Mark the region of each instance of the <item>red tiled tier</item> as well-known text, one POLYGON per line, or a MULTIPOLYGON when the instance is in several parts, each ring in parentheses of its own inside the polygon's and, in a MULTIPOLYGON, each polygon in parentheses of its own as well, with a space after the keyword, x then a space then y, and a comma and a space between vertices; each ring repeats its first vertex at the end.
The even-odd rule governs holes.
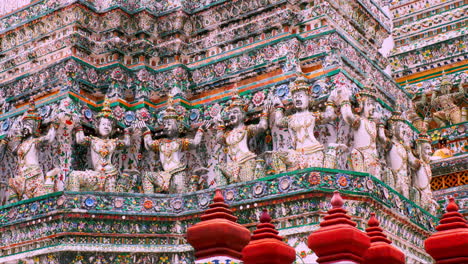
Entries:
POLYGON ((295 250, 284 242, 282 237, 278 236, 278 232, 273 224, 271 224, 271 218, 266 209, 264 209, 260 219, 260 224, 257 225, 257 230, 255 230, 250 243, 246 246, 242 252, 244 264, 292 264, 296 258, 295 250))
POLYGON ((226 256, 238 259, 242 259, 242 249, 250 242, 250 231, 240 224, 236 223, 237 219, 224 201, 221 190, 217 189, 214 197, 214 201, 204 213, 201 217, 202 221, 187 229, 187 240, 195 250, 195 256, 197 259, 201 259, 218 256, 226 256))
POLYGON ((431 235, 425 242, 425 249, 435 260, 437 264, 455 264, 468 263, 468 225, 466 219, 464 219, 463 215, 458 212, 459 208, 455 202, 454 198, 450 198, 449 203, 446 209, 447 213, 443 215, 439 225, 436 228, 437 232, 431 235))
POLYGON ((368 227, 366 231, 371 241, 371 246, 367 251, 364 256, 364 260, 363 264, 373 264, 377 263, 394 264, 405 264, 405 254, 395 247, 391 245, 391 242, 383 232, 383 230, 380 226, 379 227, 380 223, 375 216, 375 213, 371 213, 371 217, 368 222, 368 227))
POLYGON ((352 218, 347 215, 347 211, 342 208, 344 202, 338 191, 335 191, 331 203, 333 208, 328 211, 328 215, 324 217, 324 221, 320 222, 320 228, 311 234, 308 239, 308 247, 314 251, 317 255, 319 257, 317 261, 321 264, 334 262, 337 261, 351 261, 359 263, 362 263, 363 259, 362 257, 370 246, 370 239, 366 234, 356 228, 356 223, 350 220, 352 218))

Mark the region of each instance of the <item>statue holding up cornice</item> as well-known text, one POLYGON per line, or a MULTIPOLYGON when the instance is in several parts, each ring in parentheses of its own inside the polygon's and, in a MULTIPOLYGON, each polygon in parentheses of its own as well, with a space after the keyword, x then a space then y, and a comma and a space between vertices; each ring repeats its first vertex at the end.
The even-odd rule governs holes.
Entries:
POLYGON ((220 169, 222 173, 227 179, 229 183, 243 182, 253 180, 264 175, 263 166, 257 166, 261 160, 257 159, 257 155, 250 150, 248 144, 248 139, 256 135, 265 131, 268 127, 268 121, 269 111, 271 107, 269 102, 266 102, 258 124, 245 125, 247 105, 239 96, 235 96, 232 100, 228 108, 229 116, 229 120, 226 125, 222 120, 217 120, 218 124, 218 130, 216 136, 218 142, 226 147, 228 156, 230 161, 224 164, 220 164, 220 169))
MULTIPOLYGON (((288 129, 292 140, 293 149, 285 151, 276 151, 273 155, 273 167, 276 173, 280 173, 289 170, 303 169, 310 167, 324 167, 324 148, 322 144, 315 138, 314 131, 317 124, 326 123, 336 116, 332 105, 328 104, 325 113, 313 112, 309 111, 310 97, 310 88, 304 76, 299 76, 295 81, 290 84, 290 89, 294 108, 296 112, 289 116, 284 116, 284 107, 279 99, 276 100, 275 123, 277 126, 288 129)), ((325 162, 329 165, 337 162, 325 162)))
POLYGON ((123 139, 115 138, 110 138, 113 134, 116 120, 112 113, 109 100, 106 97, 102 109, 96 118, 97 124, 96 128, 98 136, 86 136, 82 128, 77 128, 76 141, 79 145, 89 146, 91 151, 91 159, 93 170, 79 171, 72 171, 68 177, 67 190, 72 191, 91 191, 112 192, 116 192, 116 181, 119 174, 118 170, 112 162, 113 154, 119 149, 130 147, 131 143, 130 136, 130 128, 125 128, 125 134, 123 139))
POLYGON ((187 166, 182 161, 182 155, 184 151, 197 148, 201 142, 204 133, 205 123, 198 129, 193 139, 179 137, 183 129, 183 125, 181 122, 182 117, 178 114, 173 106, 173 102, 171 97, 168 98, 168 106, 163 117, 163 130, 165 137, 160 139, 152 140, 151 133, 148 129, 143 133, 144 139, 144 144, 146 149, 151 151, 158 152, 163 170, 158 172, 147 172, 143 177, 143 189, 146 194, 155 192, 155 187, 158 187, 161 191, 171 193, 179 193, 196 190, 196 186, 188 186, 188 181, 186 171, 187 166))
POLYGON ((414 161, 410 162, 411 167, 416 171, 415 176, 413 180, 413 185, 419 192, 420 196, 419 200, 421 205, 427 210, 434 214, 438 206, 437 202, 433 198, 431 187, 432 171, 430 165, 430 160, 432 152, 431 144, 431 140, 429 136, 421 134, 416 141, 416 147, 417 159, 414 159, 414 161))
POLYGON ((436 110, 433 114, 433 119, 439 126, 443 126, 453 124, 457 124, 462 122, 462 113, 460 107, 455 103, 464 98, 467 93, 463 87, 466 80, 466 77, 459 82, 458 91, 454 92, 451 91, 453 85, 449 78, 444 75, 440 84, 440 88, 434 91, 432 95, 430 104, 432 108, 436 110))
POLYGON ((58 169, 54 169, 47 174, 47 180, 44 174, 41 166, 39 162, 39 147, 44 144, 50 144, 54 142, 56 134, 57 124, 53 123, 45 136, 40 136, 40 126, 42 120, 36 110, 34 101, 31 101, 29 108, 22 118, 20 130, 10 141, 9 145, 13 153, 17 155, 18 159, 18 163, 17 174, 9 180, 9 186, 12 191, 9 200, 13 202, 46 194, 51 191, 53 184, 51 177, 58 172, 58 169))
POLYGON ((409 164, 414 163, 415 159, 410 148, 411 143, 409 141, 410 139, 405 128, 406 125, 404 120, 401 116, 401 112, 394 112, 390 119, 388 121, 393 135, 390 140, 387 141, 389 148, 387 155, 387 161, 393 173, 395 183, 391 185, 400 193, 406 197, 410 198, 411 178, 409 168, 409 164))
POLYGON ((351 107, 351 101, 352 92, 348 87, 343 85, 333 90, 329 97, 329 101, 333 102, 340 107, 341 116, 346 123, 352 128, 354 140, 354 145, 351 152, 350 163, 352 170, 360 172, 367 172, 380 179, 381 177, 381 164, 378 155, 376 141, 386 142, 386 138, 383 123, 374 121, 374 113, 376 101, 376 95, 371 89, 365 88, 356 94, 356 98, 358 103, 357 114, 354 113, 351 107))

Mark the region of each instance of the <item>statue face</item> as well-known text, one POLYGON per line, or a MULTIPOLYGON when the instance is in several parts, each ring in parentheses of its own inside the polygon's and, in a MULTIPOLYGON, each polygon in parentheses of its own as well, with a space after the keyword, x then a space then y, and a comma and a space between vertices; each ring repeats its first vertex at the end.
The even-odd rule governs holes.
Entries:
POLYGON ((420 148, 420 155, 423 160, 428 161, 429 161, 430 157, 432 153, 432 151, 431 144, 427 142, 423 142, 425 143, 421 143, 420 148))
POLYGON ((244 122, 245 118, 245 114, 243 110, 239 107, 235 107, 231 109, 229 113, 229 117, 231 125, 235 125, 234 126, 244 122))
POLYGON ((362 103, 364 104, 363 109, 363 113, 365 117, 373 117, 375 109, 375 101, 369 98, 362 103))
POLYGON ((164 119, 163 122, 163 127, 164 131, 167 136, 172 137, 177 136, 178 132, 178 125, 176 120, 174 119, 164 119))
POLYGON ((32 120, 24 120, 22 126, 22 132, 24 137, 34 134, 35 124, 36 123, 32 120))
POLYGON ((409 139, 407 131, 404 126, 404 125, 400 123, 398 124, 397 124, 395 133, 398 140, 402 141, 403 143, 407 144, 409 143, 408 141, 409 139))
POLYGON ((303 110, 308 109, 310 100, 309 97, 309 96, 306 91, 302 90, 299 90, 292 95, 293 103, 296 109, 303 110))
POLYGON ((113 121, 107 118, 100 118, 99 120, 98 129, 98 133, 103 137, 109 137, 113 131, 113 121))
POLYGON ((440 88, 442 94, 447 94, 449 93, 451 89, 451 85, 449 84, 443 84, 445 85, 441 85, 440 88))

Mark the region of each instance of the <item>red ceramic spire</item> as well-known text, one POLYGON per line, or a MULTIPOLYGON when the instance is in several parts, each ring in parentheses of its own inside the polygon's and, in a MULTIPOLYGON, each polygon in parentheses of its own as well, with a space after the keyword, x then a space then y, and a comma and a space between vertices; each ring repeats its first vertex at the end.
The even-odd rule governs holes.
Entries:
POLYGON ((405 255, 398 249, 391 245, 391 241, 387 239, 386 235, 384 234, 379 222, 375 216, 375 213, 371 213, 371 217, 368 222, 368 227, 366 231, 371 241, 371 246, 367 251, 364 256, 364 260, 363 264, 373 264, 377 263, 394 264, 405 264, 405 255))
POLYGON ((449 198, 449 203, 446 209, 448 211, 442 217, 439 226, 436 227, 437 232, 431 235, 425 242, 425 249, 435 260, 437 264, 453 264, 468 263, 468 225, 462 214, 458 212, 459 208, 455 202, 454 198, 449 198))
POLYGON ((282 241, 284 239, 280 236, 278 236, 278 232, 273 224, 271 224, 271 218, 266 209, 264 209, 260 219, 261 223, 257 225, 257 230, 255 230, 250 243, 246 246, 242 252, 244 264, 292 264, 296 258, 296 254, 294 249, 282 241))
POLYGON ((347 211, 342 208, 344 202, 338 191, 335 191, 331 203, 333 208, 328 211, 328 215, 324 217, 324 221, 320 222, 320 228, 311 234, 308 239, 308 247, 314 251, 318 257, 318 263, 330 263, 338 261, 350 261, 358 263, 362 263, 363 259, 362 257, 370 246, 370 239, 366 234, 355 227, 356 223, 350 220, 352 218, 347 215, 347 211))
POLYGON ((195 250, 195 256, 197 259, 201 259, 218 256, 225 256, 241 260, 242 256, 241 253, 243 248, 250 242, 250 231, 240 224, 236 223, 237 219, 224 201, 221 190, 217 189, 214 197, 214 201, 204 213, 201 217, 202 221, 187 229, 187 240, 195 250))

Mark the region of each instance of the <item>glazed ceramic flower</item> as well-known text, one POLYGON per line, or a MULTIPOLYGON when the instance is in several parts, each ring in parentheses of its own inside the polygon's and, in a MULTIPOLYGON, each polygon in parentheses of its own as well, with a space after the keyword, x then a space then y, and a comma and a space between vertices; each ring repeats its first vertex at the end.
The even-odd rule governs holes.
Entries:
POLYGON ((114 116, 119 120, 123 118, 124 114, 124 109, 120 106, 118 106, 114 108, 113 111, 114 116))
POLYGON ((111 74, 111 78, 114 80, 118 81, 122 81, 124 79, 124 75, 121 69, 115 69, 111 74))
POLYGON ((252 99, 252 102, 256 107, 261 105, 264 101, 265 97, 265 93, 262 91, 258 91, 260 92, 255 93, 252 99))
POLYGON ((138 80, 142 82, 146 82, 149 81, 150 77, 149 72, 145 69, 141 70, 140 70, 137 75, 138 80))

